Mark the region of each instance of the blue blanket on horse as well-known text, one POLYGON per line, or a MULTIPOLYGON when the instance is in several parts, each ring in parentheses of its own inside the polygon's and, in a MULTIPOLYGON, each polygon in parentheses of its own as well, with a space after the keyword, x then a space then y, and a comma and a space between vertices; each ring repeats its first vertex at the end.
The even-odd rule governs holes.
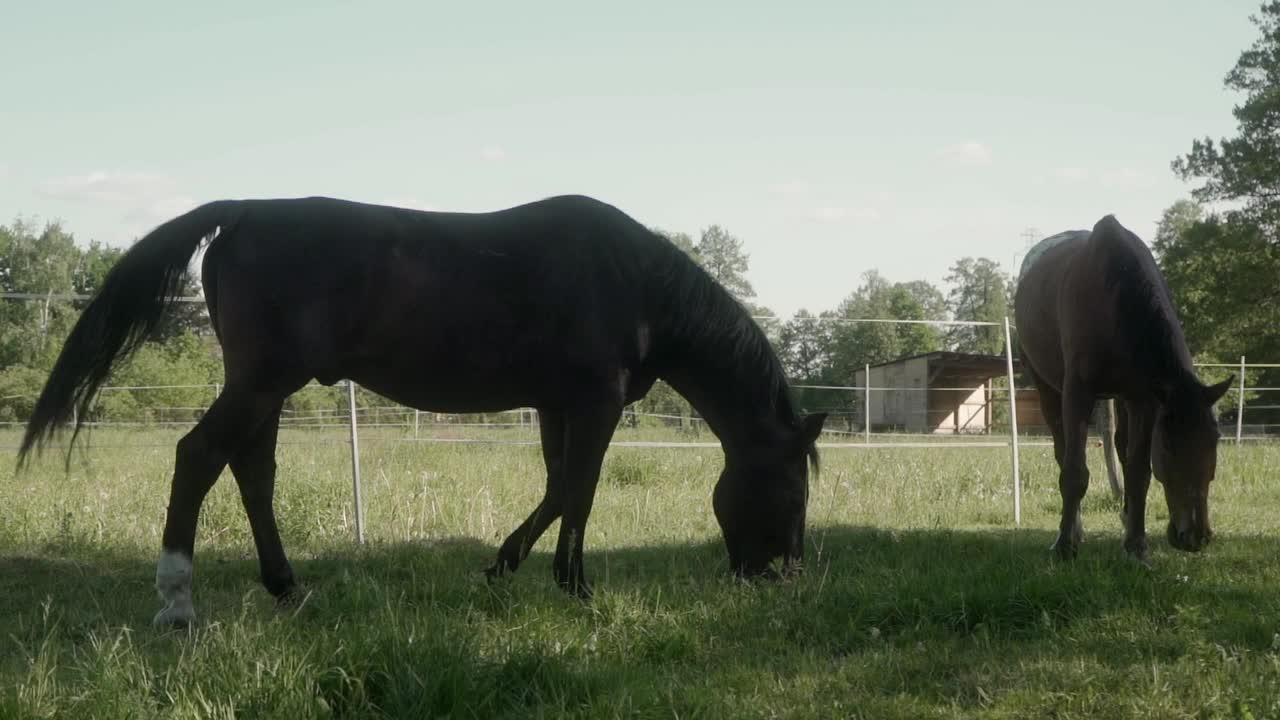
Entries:
POLYGON ((1030 249, 1024 257, 1020 267, 1018 278, 1019 282, 1033 264, 1048 250, 1064 242, 1088 236, 1091 231, 1083 230, 1075 230, 1062 232, 1043 239, 1030 249))

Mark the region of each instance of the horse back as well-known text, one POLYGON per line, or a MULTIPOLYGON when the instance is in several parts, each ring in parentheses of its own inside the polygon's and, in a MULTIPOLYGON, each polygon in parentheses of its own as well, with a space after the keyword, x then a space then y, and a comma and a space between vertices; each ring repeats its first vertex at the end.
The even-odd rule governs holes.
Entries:
POLYGON ((217 283, 219 332, 230 369, 238 355, 255 358, 245 365, 261 365, 266 354, 322 380, 349 377, 406 404, 452 409, 457 404, 492 407, 536 404, 539 387, 563 395, 564 385, 611 381, 605 376, 639 365, 644 309, 644 266, 656 239, 619 210, 585 198, 559 198, 492 213, 430 213, 319 198, 246 202, 233 232, 218 240, 206 259, 206 280, 217 283))
POLYGON ((1148 247, 1109 215, 1097 223, 1091 232, 1079 235, 1048 250, 1021 277, 1015 299, 1015 311, 1024 359, 1043 380, 1060 390, 1068 372, 1103 394, 1126 394, 1190 367, 1190 359, 1168 288, 1148 247))

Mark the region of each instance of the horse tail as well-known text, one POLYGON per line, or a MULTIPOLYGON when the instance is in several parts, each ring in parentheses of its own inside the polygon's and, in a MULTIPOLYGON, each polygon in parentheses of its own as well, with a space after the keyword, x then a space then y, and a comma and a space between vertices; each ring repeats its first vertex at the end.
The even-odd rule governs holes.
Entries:
POLYGON ((59 355, 34 408, 18 452, 18 465, 21 469, 33 448, 39 453, 61 425, 74 417, 73 445, 97 391, 119 361, 128 357, 154 330, 181 291, 191 259, 202 242, 221 228, 228 230, 230 201, 209 203, 162 224, 134 244, 109 271, 102 284, 76 322, 59 355))
POLYGON ((1119 461, 1115 445, 1116 423, 1114 400, 1109 398, 1105 398, 1100 402, 1102 414, 1098 429, 1102 439, 1105 467, 1113 496, 1118 499, 1123 499, 1124 493, 1118 470, 1119 461))

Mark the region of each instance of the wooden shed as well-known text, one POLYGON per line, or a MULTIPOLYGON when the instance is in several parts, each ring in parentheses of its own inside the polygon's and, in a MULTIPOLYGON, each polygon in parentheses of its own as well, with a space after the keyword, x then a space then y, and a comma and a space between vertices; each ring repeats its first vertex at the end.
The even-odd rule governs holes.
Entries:
MULTIPOLYGON (((870 367, 870 419, 872 431, 894 431, 918 433, 988 433, 993 425, 996 403, 1007 403, 1004 394, 993 395, 991 379, 1007 375, 1007 361, 1003 355, 984 355, 940 351, 901 358, 870 367)), ((1044 427, 1037 394, 1033 391, 1019 393, 1018 404, 1019 425, 1031 428, 1044 427)), ((864 406, 860 403, 854 410, 856 423, 863 424, 864 406)), ((865 387, 864 370, 855 372, 854 386, 865 387)))

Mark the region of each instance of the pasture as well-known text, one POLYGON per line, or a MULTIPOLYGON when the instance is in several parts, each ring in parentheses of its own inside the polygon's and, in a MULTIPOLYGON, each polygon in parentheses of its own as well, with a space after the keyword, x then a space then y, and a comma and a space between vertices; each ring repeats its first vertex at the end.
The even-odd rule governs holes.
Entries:
POLYGON ((1076 563, 1055 563, 1050 554, 1060 508, 1056 469, 1048 447, 1023 449, 1023 527, 1013 528, 1008 449, 828 449, 809 501, 807 572, 796 581, 754 585, 732 580, 710 502, 711 489, 723 462, 719 449, 614 448, 609 452, 587 535, 587 570, 597 595, 587 605, 557 590, 549 573, 555 532, 547 533, 518 574, 490 584, 482 575, 501 541, 541 497, 544 471, 537 446, 411 444, 400 433, 361 438, 368 545, 354 544, 348 447, 340 435, 291 430, 282 435, 276 503, 283 539, 308 598, 300 606, 279 610, 258 581, 256 555, 234 483, 226 472, 203 507, 195 559, 196 626, 188 631, 156 632, 149 623, 159 604, 152 588, 177 432, 103 430, 65 474, 61 452, 52 451, 15 478, 12 449, 0 452, 0 717, 455 717, 903 717, 1266 717, 1280 715, 1280 446, 1224 444, 1211 499, 1216 541, 1199 556, 1175 552, 1164 539, 1165 503, 1154 480, 1148 514, 1153 569, 1143 569, 1123 555, 1117 503, 1110 498, 1096 447, 1088 451, 1094 476, 1084 506, 1086 541, 1076 563))

